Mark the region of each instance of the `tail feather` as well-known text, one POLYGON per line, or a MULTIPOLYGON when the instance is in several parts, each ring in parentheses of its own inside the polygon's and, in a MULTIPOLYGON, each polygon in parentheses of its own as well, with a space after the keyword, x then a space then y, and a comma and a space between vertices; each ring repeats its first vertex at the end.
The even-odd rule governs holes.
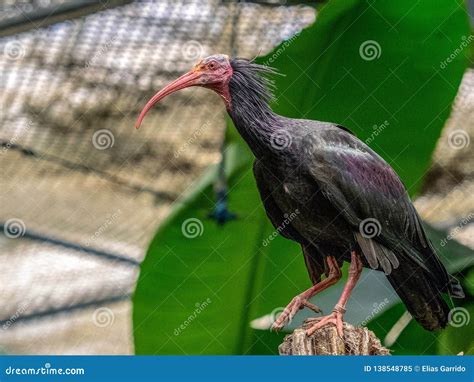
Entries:
POLYGON ((402 266, 393 270, 387 278, 398 294, 415 320, 426 329, 431 331, 441 329, 447 325, 449 312, 449 308, 436 284, 422 268, 412 262, 404 262, 402 266))
POLYGON ((450 275, 449 276, 449 288, 448 286, 450 296, 461 299, 466 297, 463 290, 462 287, 459 282, 454 276, 450 275))
POLYGON ((428 239, 428 245, 424 248, 417 248, 422 253, 424 257, 430 265, 430 271, 432 272, 430 275, 432 281, 437 287, 437 289, 455 298, 463 298, 465 297, 463 289, 459 282, 455 277, 448 273, 446 269, 441 261, 437 255, 435 250, 432 245, 428 239))

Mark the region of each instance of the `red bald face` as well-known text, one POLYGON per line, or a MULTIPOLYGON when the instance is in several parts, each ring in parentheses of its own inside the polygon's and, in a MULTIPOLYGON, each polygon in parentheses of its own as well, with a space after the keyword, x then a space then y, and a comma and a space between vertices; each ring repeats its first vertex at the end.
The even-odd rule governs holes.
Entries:
POLYGON ((228 109, 231 107, 231 103, 229 89, 228 85, 233 72, 228 56, 224 55, 213 55, 202 60, 192 68, 192 70, 171 83, 153 96, 144 107, 135 125, 136 128, 139 128, 147 112, 158 102, 170 94, 181 89, 193 86, 202 86, 213 90, 222 97, 228 109))

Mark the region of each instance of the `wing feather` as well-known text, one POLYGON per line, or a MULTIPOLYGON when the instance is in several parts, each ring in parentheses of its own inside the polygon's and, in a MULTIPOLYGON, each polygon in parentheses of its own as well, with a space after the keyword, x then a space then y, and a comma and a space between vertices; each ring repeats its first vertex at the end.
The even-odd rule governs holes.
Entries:
POLYGON ((361 141, 355 137, 334 126, 334 128, 320 128, 306 135, 302 140, 303 163, 311 176, 331 203, 354 229, 354 235, 371 267, 381 267, 386 273, 400 266, 401 260, 409 260, 415 263, 441 285, 449 285, 449 277, 444 267, 438 259, 425 234, 419 218, 400 179, 386 161, 361 141), (379 232, 367 240, 361 229, 361 224, 368 219, 374 220, 379 226, 379 232))

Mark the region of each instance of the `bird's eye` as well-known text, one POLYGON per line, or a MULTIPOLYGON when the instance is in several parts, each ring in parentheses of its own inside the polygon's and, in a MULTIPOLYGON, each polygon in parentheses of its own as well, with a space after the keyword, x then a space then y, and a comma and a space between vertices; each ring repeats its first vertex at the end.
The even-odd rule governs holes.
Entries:
POLYGON ((211 70, 213 70, 217 68, 217 66, 216 62, 211 62, 208 64, 208 68, 211 70))

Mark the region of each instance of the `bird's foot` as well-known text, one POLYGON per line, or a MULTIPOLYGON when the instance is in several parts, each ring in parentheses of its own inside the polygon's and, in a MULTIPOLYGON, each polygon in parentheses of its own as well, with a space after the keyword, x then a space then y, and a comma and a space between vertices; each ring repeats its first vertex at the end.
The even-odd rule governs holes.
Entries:
POLYGON ((309 337, 318 330, 323 327, 329 324, 335 325, 339 338, 343 338, 343 316, 345 312, 345 308, 341 306, 336 305, 336 306, 333 310, 329 315, 322 317, 313 318, 306 320, 306 323, 309 323, 310 325, 308 329, 306 329, 306 333, 309 337))
POLYGON ((278 331, 282 329, 286 324, 291 322, 293 318, 300 309, 306 307, 312 310, 317 313, 321 313, 323 311, 319 307, 314 304, 310 303, 307 299, 299 295, 294 297, 291 301, 285 308, 272 325, 271 330, 278 331))

